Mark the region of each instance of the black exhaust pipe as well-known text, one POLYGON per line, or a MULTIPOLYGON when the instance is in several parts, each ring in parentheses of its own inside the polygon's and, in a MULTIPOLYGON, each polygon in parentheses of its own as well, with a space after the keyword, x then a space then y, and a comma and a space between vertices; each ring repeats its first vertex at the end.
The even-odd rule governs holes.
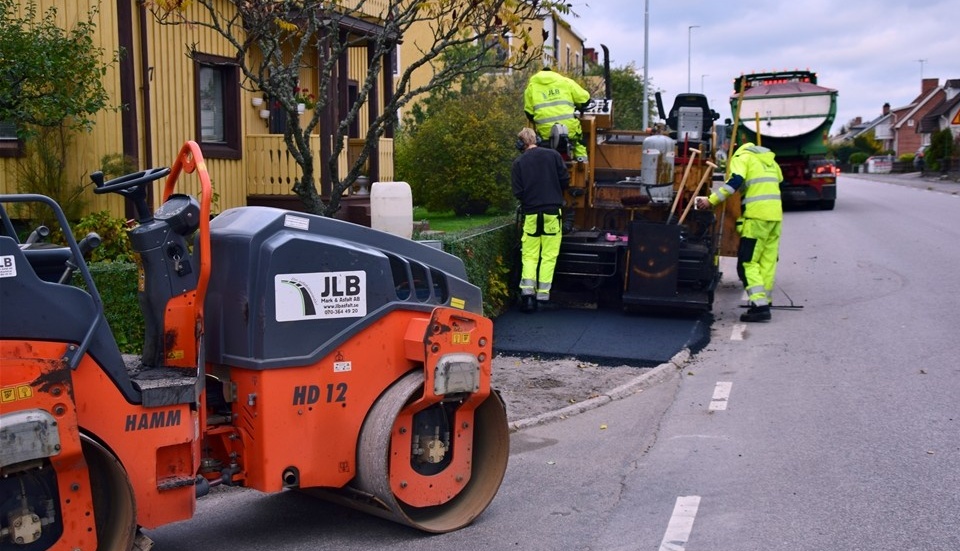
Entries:
POLYGON ((603 44, 600 45, 604 53, 604 63, 603 74, 605 86, 605 99, 612 99, 612 88, 610 68, 609 49, 603 44))
POLYGON ((661 93, 659 90, 655 94, 656 105, 657 105, 659 116, 664 122, 667 118, 663 105, 661 93))

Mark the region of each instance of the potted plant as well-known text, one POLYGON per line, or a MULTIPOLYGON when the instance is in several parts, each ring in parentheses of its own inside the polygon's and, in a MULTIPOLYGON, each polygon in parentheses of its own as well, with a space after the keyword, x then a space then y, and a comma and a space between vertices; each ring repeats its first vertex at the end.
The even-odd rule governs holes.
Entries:
POLYGON ((297 103, 297 110, 298 114, 303 114, 306 109, 313 109, 316 105, 316 97, 305 88, 296 87, 294 90, 295 94, 295 100, 297 103))

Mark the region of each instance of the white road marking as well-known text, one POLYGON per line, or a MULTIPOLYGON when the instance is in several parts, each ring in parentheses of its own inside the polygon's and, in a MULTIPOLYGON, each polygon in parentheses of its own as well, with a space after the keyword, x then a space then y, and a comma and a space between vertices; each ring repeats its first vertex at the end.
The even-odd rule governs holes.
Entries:
POLYGON ((700 496, 679 496, 677 500, 662 541, 658 551, 684 551, 687 542, 691 532, 700 501, 700 496))
POLYGON ((747 328, 746 324, 734 324, 731 334, 731 341, 743 341, 743 335, 747 328))
POLYGON ((709 405, 709 410, 713 411, 726 410, 728 401, 732 387, 732 382, 717 382, 715 388, 712 399, 709 405))

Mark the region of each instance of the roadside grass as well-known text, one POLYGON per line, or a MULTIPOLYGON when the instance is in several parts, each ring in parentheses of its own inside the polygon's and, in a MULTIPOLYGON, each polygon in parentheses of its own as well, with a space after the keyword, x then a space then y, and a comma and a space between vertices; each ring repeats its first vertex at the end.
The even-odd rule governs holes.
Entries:
POLYGON ((449 233, 454 233, 479 227, 510 217, 510 213, 489 211, 481 215, 473 215, 457 216, 452 210, 441 212, 432 212, 422 207, 414 207, 413 217, 414 223, 426 221, 429 225, 429 231, 441 231, 449 233))

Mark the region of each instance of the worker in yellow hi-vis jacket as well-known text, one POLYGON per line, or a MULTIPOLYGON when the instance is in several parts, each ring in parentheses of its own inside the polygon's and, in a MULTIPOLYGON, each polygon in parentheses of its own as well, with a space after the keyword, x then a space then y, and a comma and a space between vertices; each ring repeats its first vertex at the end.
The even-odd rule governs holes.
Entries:
POLYGON ((576 109, 586 104, 590 99, 590 94, 573 80, 553 71, 548 66, 530 78, 524 93, 524 111, 530 121, 534 124, 541 139, 549 141, 551 129, 557 123, 565 125, 567 129, 567 134, 574 147, 573 156, 580 162, 586 162, 587 150, 582 141, 582 130, 579 119, 574 114, 576 109))
POLYGON ((738 255, 738 274, 743 283, 750 302, 750 308, 739 318, 745 322, 767 321, 771 319, 770 307, 777 266, 783 216, 780 189, 780 183, 783 178, 781 170, 775 159, 775 154, 767 148, 750 143, 746 143, 739 147, 730 161, 730 177, 720 189, 708 197, 696 198, 698 208, 707 208, 718 205, 738 191, 741 193, 742 215, 736 222, 740 240, 738 255))

